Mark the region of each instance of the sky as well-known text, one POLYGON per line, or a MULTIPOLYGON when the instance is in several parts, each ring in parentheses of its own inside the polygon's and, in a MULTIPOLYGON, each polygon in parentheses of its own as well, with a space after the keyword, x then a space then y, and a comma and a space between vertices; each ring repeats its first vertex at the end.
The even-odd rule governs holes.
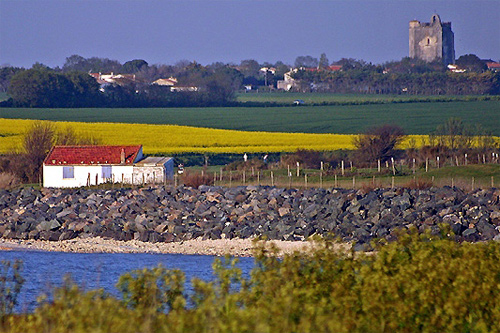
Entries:
POLYGON ((455 38, 455 56, 473 53, 484 59, 500 60, 500 0, 323 0, 319 1, 301 0, 156 0, 112 0, 0 0, 0 65, 28 67, 37 62, 53 67, 64 65, 66 57, 77 54, 86 58, 95 56, 124 62, 135 59, 144 59, 150 64, 174 64, 181 60, 195 61, 204 65, 216 62, 239 64, 243 59, 255 59, 261 63, 281 61, 293 65, 297 56, 310 55, 317 58, 325 52, 330 62, 345 58, 355 58, 378 64, 408 56, 408 24, 411 19, 429 23, 432 14, 437 13, 445 23, 451 20, 455 38))

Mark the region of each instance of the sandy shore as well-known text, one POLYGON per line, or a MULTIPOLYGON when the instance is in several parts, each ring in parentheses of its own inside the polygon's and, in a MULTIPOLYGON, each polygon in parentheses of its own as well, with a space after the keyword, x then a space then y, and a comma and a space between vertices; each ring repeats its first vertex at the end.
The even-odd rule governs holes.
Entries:
MULTIPOLYGON (((163 243, 150 243, 133 240, 129 241, 118 241, 97 237, 93 238, 80 238, 62 241, 22 240, 16 240, 0 238, 0 250, 24 250, 47 251, 89 253, 155 253, 188 254, 213 255, 222 256, 228 254, 235 256, 251 256, 255 243, 250 239, 232 239, 204 240, 198 239, 181 242, 163 243)), ((291 253, 298 250, 302 251, 306 251, 314 245, 309 242, 277 241, 266 241, 275 244, 280 251, 280 255, 291 253)))

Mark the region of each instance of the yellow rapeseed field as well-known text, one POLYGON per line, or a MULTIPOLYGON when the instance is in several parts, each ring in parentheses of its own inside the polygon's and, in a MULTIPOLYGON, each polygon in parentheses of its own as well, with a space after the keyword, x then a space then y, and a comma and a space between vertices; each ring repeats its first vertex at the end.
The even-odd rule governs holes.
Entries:
MULTIPOLYGON (((142 144, 145 154, 165 153, 204 152, 215 153, 292 152, 298 149, 326 150, 353 149, 352 141, 353 135, 333 134, 276 133, 272 132, 258 132, 227 130, 171 125, 159 125, 112 123, 57 122, 51 122, 55 127, 63 129, 70 126, 75 132, 96 137, 104 144, 115 145, 131 145, 142 144)), ((9 119, 0 119, 0 154, 20 149, 23 135, 35 120, 9 119)), ((424 136, 414 135, 406 139, 401 148, 407 147, 410 138, 420 146, 424 136)))

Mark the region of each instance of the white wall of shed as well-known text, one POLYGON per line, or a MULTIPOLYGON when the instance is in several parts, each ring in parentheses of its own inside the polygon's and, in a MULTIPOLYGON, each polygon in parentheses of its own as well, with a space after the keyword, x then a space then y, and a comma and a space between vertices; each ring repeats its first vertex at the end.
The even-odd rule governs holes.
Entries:
POLYGON ((132 181, 133 165, 120 166, 112 165, 111 167, 112 177, 109 179, 102 178, 102 165, 74 165, 74 178, 63 179, 63 167, 70 166, 72 165, 43 165, 43 186, 46 187, 68 188, 75 187, 81 187, 89 185, 88 180, 90 174, 90 185, 95 185, 113 181, 116 183, 131 183, 132 181))

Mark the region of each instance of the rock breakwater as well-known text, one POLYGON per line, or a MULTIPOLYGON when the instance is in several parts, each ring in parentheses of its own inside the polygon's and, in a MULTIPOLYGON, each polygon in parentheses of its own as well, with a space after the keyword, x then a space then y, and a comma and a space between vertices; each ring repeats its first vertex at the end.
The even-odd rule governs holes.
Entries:
POLYGON ((75 189, 47 189, 37 190, 28 188, 11 191, 0 191, 0 237, 11 239, 66 240, 76 238, 99 237, 123 241, 136 240, 147 242, 171 242, 195 239, 214 239, 249 238, 261 235, 273 240, 301 241, 315 234, 321 235, 334 234, 344 241, 356 241, 359 249, 364 249, 373 238, 393 238, 397 229, 414 226, 420 231, 429 230, 438 233, 441 222, 450 225, 458 240, 474 241, 500 239, 500 189, 477 190, 470 192, 448 187, 423 190, 397 188, 393 189, 378 189, 366 193, 360 190, 334 189, 308 189, 302 190, 252 186, 229 188, 201 186, 197 188, 173 187, 103 190, 75 189))

